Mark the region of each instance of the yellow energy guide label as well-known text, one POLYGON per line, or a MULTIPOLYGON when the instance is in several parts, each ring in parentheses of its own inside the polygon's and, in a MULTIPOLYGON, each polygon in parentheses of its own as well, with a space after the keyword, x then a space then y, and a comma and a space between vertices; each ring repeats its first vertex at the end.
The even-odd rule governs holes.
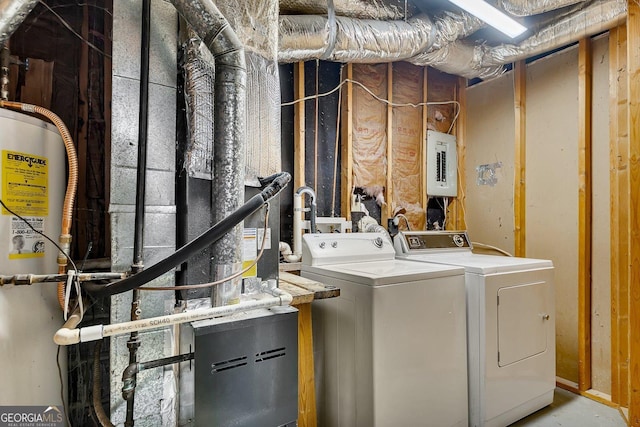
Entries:
MULTIPOLYGON (((48 158, 36 156, 32 154, 6 150, 2 150, 2 200, 13 211, 22 216, 35 216, 44 217, 48 216, 48 158)), ((5 216, 10 214, 3 206, 2 212, 5 216)))

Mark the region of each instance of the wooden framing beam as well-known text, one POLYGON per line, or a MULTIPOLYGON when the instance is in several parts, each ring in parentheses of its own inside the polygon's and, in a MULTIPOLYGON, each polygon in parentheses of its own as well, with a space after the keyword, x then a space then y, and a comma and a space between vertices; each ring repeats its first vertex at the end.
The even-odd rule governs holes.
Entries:
MULTIPOLYGON (((294 190, 305 185, 305 142, 306 138, 305 123, 305 101, 300 101, 295 104, 294 111, 294 169, 293 178, 294 190)), ((294 99, 299 100, 305 98, 305 77, 304 62, 297 62, 294 66, 294 99)))
POLYGON ((592 369, 591 346, 591 300, 592 282, 591 278, 592 238, 592 170, 591 153, 592 149, 591 124, 592 96, 592 61, 591 42, 589 38, 579 40, 578 95, 579 124, 578 157, 579 184, 578 199, 578 232, 579 236, 578 249, 578 355, 579 391, 588 391, 591 387, 591 373, 592 369))
MULTIPOLYGON (((80 47, 80 66, 78 78, 79 94, 78 92, 79 101, 78 105, 80 118, 77 140, 78 176, 77 199, 76 216, 77 220, 75 229, 79 255, 83 257, 88 247, 88 232, 89 220, 88 211, 87 176, 87 164, 90 160, 88 158, 89 120, 89 50, 87 43, 81 43, 80 47)), ((89 40, 89 15, 88 4, 83 5, 83 17, 81 31, 82 36, 85 40, 89 40)))
POLYGON ((515 130, 514 189, 514 230, 515 252, 516 256, 525 256, 526 252, 526 62, 522 60, 515 63, 515 69, 514 73, 515 77, 514 103, 515 115, 515 130))
POLYGON ((629 314, 629 422, 630 426, 640 426, 640 285, 640 220, 640 6, 636 0, 628 0, 627 36, 628 103, 629 165, 629 226, 628 230, 629 240, 629 314))
POLYGON ((466 154, 466 78, 459 78, 457 82, 457 99, 459 103, 459 112, 455 130, 457 145, 457 172, 458 176, 457 183, 457 197, 455 203, 454 220, 455 230, 467 230, 464 205, 465 205, 466 172, 465 174, 466 154))
MULTIPOLYGON (((423 69, 423 94, 422 101, 424 104, 422 108, 422 134, 421 132, 422 143, 420 146, 421 152, 419 157, 421 164, 421 186, 422 184, 421 193, 421 205, 424 212, 426 213, 428 204, 427 185, 427 153, 426 144, 428 120, 428 108, 427 104, 428 96, 428 67, 424 66, 423 69)), ((426 222, 425 227, 426 229, 426 222)))
POLYGON ((387 159, 386 182, 385 193, 386 207, 381 210, 381 224, 386 225, 387 223, 387 219, 393 217, 393 208, 394 204, 393 199, 393 107, 391 104, 393 101, 393 63, 387 63, 387 99, 389 102, 387 105, 387 142, 386 153, 387 159))
POLYGON ((629 306, 628 289, 628 244, 629 240, 628 235, 628 155, 627 110, 626 41, 627 32, 626 24, 610 30, 609 41, 609 73, 610 137, 611 247, 611 367, 612 373, 611 400, 623 407, 628 407, 628 310, 629 306))
POLYGON ((347 64, 347 79, 349 80, 346 84, 346 93, 343 97, 343 111, 341 147, 341 216, 349 219, 351 216, 351 196, 353 189, 353 85, 351 82, 353 79, 353 68, 352 64, 347 64))

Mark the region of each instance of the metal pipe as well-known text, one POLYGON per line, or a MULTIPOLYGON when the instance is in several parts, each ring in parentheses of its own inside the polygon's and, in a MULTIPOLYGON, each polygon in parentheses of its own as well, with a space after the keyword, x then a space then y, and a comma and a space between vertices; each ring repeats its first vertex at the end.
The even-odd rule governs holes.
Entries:
POLYGON ((136 388, 136 374, 144 370, 169 365, 169 364, 180 363, 194 359, 195 353, 190 353, 164 358, 146 362, 133 363, 127 366, 123 372, 122 377, 123 384, 122 393, 123 399, 128 400, 131 392, 136 388))
MULTIPOLYGON (((131 269, 134 275, 144 270, 144 232, 147 158, 148 120, 149 66, 151 0, 143 0, 142 8, 140 88, 138 127, 138 150, 134 232, 133 263, 131 269)), ((130 364, 137 362, 137 353, 140 343, 138 332, 133 330, 127 343, 130 364)), ((127 398, 125 427, 130 427, 134 426, 134 413, 135 391, 133 388, 127 398)), ((141 311, 140 291, 133 288, 130 320, 135 321, 140 319, 141 311)))
POLYGON ((25 19, 39 1, 37 0, 6 0, 4 1, 0 1, 0 46, 7 41, 13 33, 25 19))
MULTIPOLYGON (((0 286, 9 285, 32 285, 37 283, 58 282, 66 282, 68 278, 68 274, 45 274, 41 275, 33 274, 17 274, 15 275, 0 275, 0 286)), ((99 272, 95 273, 75 273, 74 278, 81 282, 89 281, 112 280, 123 279, 129 275, 126 273, 120 273, 106 272, 102 273, 99 272)))
MULTIPOLYGON (((212 194, 216 199, 212 211, 212 223, 217 223, 238 209, 244 201, 246 126, 246 68, 244 47, 224 16, 210 0, 171 0, 176 8, 202 40, 214 57, 215 63, 214 106, 214 175, 212 185, 212 194)), ((237 226, 214 244, 215 262, 218 266, 233 266, 242 262, 242 245, 243 233, 241 227, 237 226)))
POLYGON ((8 42, 4 44, 0 44, 0 100, 8 100, 9 90, 9 77, 10 55, 9 47, 8 42))

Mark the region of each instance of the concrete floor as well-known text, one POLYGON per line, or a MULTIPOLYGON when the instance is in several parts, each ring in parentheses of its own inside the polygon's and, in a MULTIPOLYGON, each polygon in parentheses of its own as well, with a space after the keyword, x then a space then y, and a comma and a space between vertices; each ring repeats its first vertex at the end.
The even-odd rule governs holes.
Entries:
POLYGON ((626 427, 627 425, 618 410, 562 389, 556 388, 554 398, 554 402, 550 405, 511 425, 510 427, 553 427, 557 426, 568 427, 626 427))

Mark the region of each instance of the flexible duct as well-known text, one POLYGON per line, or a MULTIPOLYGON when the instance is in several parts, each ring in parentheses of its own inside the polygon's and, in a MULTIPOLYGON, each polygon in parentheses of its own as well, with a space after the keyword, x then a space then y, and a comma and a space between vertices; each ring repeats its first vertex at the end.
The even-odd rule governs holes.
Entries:
POLYGON ((372 63, 405 60, 411 58, 420 53, 440 49, 456 40, 466 37, 481 28, 484 24, 478 19, 467 13, 458 14, 449 12, 445 12, 432 19, 425 14, 416 15, 407 21, 385 21, 363 20, 340 17, 336 17, 336 25, 331 25, 330 20, 321 16, 301 15, 280 17, 280 50, 278 58, 280 62, 291 62, 315 59, 327 59, 340 62, 372 63))
POLYGON ((1 45, 8 41, 10 37, 17 28, 22 23, 38 2, 38 0, 0 0, 0 45, 1 45))
MULTIPOLYGON (((393 20, 397 20, 412 16, 416 13, 417 9, 412 3, 402 0, 333 0, 334 8, 336 15, 362 19, 393 20)), ((315 0, 280 0, 279 6, 281 15, 294 14, 305 14, 326 15, 328 12, 328 3, 315 0)))
POLYGON ((496 6, 501 9, 510 14, 520 17, 534 15, 558 9, 564 7, 584 2, 586 0, 498 0, 496 6))
POLYGON ((627 2, 623 0, 595 0, 570 15, 565 16, 541 29, 533 36, 525 40, 518 45, 504 44, 493 47, 482 45, 474 45, 464 41, 458 41, 450 44, 440 51, 418 55, 410 60, 415 65, 430 65, 443 71, 469 78, 480 77, 485 79, 500 75, 505 64, 546 52, 571 43, 614 27, 624 22, 627 12, 627 2))
MULTIPOLYGON (((73 206, 77 189, 78 177, 78 162, 75 147, 70 134, 65 124, 56 114, 49 110, 42 107, 24 103, 5 101, 0 100, 0 107, 3 107, 26 112, 38 114, 47 118, 56 126, 63 140, 68 160, 68 178, 63 207, 62 218, 61 234, 59 238, 59 246, 63 251, 58 254, 57 261, 59 274, 65 274, 70 251, 72 219, 73 219, 73 206)), ((65 309, 65 290, 66 286, 64 282, 58 283, 58 300, 61 308, 65 309)))
MULTIPOLYGON (((212 185, 212 193, 216 199, 213 205, 212 222, 218 223, 241 206, 244 201, 245 162, 246 80, 246 66, 243 46, 225 18, 210 0, 171 0, 177 10, 191 26, 213 55, 215 60, 214 111, 214 177, 212 185)), ((232 266, 242 261, 242 243, 243 233, 241 227, 236 226, 233 231, 227 234, 213 245, 217 265, 232 266)))

